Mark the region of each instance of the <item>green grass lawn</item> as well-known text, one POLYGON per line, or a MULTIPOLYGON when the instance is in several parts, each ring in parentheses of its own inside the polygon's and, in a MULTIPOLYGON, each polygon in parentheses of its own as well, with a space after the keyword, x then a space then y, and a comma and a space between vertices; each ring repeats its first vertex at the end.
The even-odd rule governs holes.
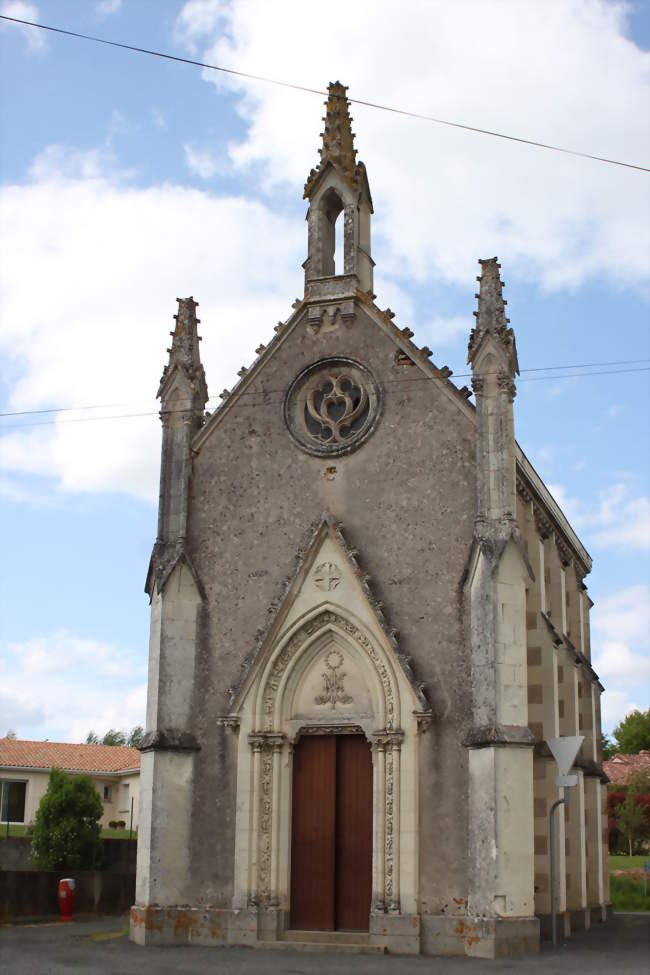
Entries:
POLYGON ((635 855, 631 856, 623 855, 609 855, 609 870, 643 869, 644 860, 649 859, 650 863, 650 855, 635 855))
MULTIPOLYGON (((25 825, 19 824, 11 824, 9 827, 9 836, 12 837, 21 836, 25 835, 26 829, 25 825)), ((0 839, 6 838, 7 834, 7 828, 6 824, 0 826, 0 839)))
POLYGON ((642 870, 644 862, 648 858, 643 855, 628 856, 623 855, 610 855, 608 859, 610 872, 610 893, 613 910, 623 912, 650 911, 650 875, 648 879, 648 895, 644 897, 643 890, 643 879, 638 877, 612 876, 610 871, 617 870, 642 870))

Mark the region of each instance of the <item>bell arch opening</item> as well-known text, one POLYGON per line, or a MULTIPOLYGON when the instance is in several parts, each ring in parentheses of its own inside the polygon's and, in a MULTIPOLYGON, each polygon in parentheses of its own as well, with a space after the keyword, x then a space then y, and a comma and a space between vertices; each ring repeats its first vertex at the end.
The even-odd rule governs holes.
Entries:
POLYGON ((330 276, 343 273, 344 248, 343 243, 343 234, 344 220, 342 216, 344 205, 340 196, 334 188, 330 188, 324 193, 319 205, 321 219, 322 263, 322 276, 330 276))

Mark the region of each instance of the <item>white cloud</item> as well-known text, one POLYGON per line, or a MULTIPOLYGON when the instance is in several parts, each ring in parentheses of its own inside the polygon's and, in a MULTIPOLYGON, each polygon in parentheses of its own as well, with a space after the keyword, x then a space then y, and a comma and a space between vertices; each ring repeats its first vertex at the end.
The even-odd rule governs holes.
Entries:
MULTIPOLYGON (((232 4, 193 1, 183 6, 176 27, 191 46, 201 41, 207 61, 320 89, 337 77, 349 85, 352 96, 645 165, 648 159, 647 99, 650 57, 625 36, 627 5, 589 0, 571 3, 466 0, 461 4, 423 4, 417 0, 403 0, 397 17, 379 15, 376 2, 359 0, 346 8, 344 29, 338 17, 323 18, 321 4, 292 0, 282 4, 282 29, 278 31, 278 5, 259 0, 233 0, 232 4), (377 54, 390 51, 390 69, 377 54)), ((499 254, 506 276, 514 274, 551 288, 573 288, 592 276, 604 276, 618 284, 640 284, 648 274, 648 182, 646 174, 486 137, 353 105, 360 155, 367 163, 376 208, 375 231, 384 269, 422 280, 432 275, 466 284, 474 276, 476 258, 499 254)), ((249 126, 245 139, 230 150, 239 167, 253 166, 268 191, 283 185, 297 193, 317 156, 316 97, 205 71, 207 81, 241 93, 239 109, 249 126)))
POLYGON ((187 166, 190 171, 202 179, 207 180, 214 176, 224 168, 215 155, 206 150, 198 149, 186 143, 183 147, 187 166))
POLYGON ((650 695, 650 588, 646 585, 634 585, 626 588, 597 601, 591 613, 591 638, 594 667, 606 689, 602 699, 603 727, 610 731, 630 711, 648 706, 636 702, 647 700, 650 695))
POLYGON ((106 146, 87 150, 78 150, 66 146, 53 144, 48 146, 37 155, 29 167, 28 174, 34 180, 41 183, 55 182, 64 179, 92 180, 103 177, 115 164, 115 158, 111 149, 106 146))
MULTIPOLYGON (((23 0, 8 0, 0 5, 0 13, 5 16, 33 22, 39 22, 39 12, 36 6, 23 0)), ((0 25, 1 29, 19 29, 24 36, 30 49, 36 51, 41 51, 45 49, 46 43, 43 31, 37 28, 17 24, 13 25, 3 20, 0 25)))
POLYGON ((435 343, 434 348, 450 343, 460 337, 466 340, 474 323, 461 315, 456 316, 436 316, 429 321, 425 326, 427 333, 435 343))
POLYGON ((189 0, 183 6, 177 18, 175 32, 178 39, 192 50, 196 50, 196 42, 212 32, 218 23, 221 17, 225 15, 227 6, 226 0, 189 0))
POLYGON ((580 532, 587 547, 624 547, 643 550, 650 549, 650 497, 632 495, 629 485, 618 482, 597 493, 597 498, 590 502, 581 501, 568 495, 564 487, 558 484, 549 484, 549 489, 574 528, 580 532))
POLYGON ((99 0, 96 6, 96 15, 98 19, 105 19, 118 12, 122 4, 122 0, 99 0))
POLYGON ((202 354, 213 396, 232 382, 240 365, 252 363, 256 346, 273 336, 273 324, 290 313, 289 296, 298 293, 305 243, 302 223, 276 216, 264 205, 233 196, 223 197, 174 185, 136 189, 122 178, 109 178, 110 156, 105 150, 81 153, 50 146, 31 168, 33 183, 0 188, 0 222, 13 230, 0 241, 0 301, 4 325, 0 337, 0 354, 18 375, 7 409, 134 403, 133 407, 25 418, 25 423, 42 423, 30 429, 8 431, 0 439, 0 461, 7 479, 20 472, 47 475, 64 491, 116 491, 156 500, 161 429, 155 395, 178 297, 194 294, 201 303, 202 354), (96 419, 109 414, 151 413, 155 415, 111 420, 96 419))
POLYGON ((643 706, 636 704, 630 697, 628 690, 615 690, 607 688, 606 693, 602 696, 601 703, 601 720, 603 733, 611 735, 614 728, 624 719, 626 715, 636 710, 644 710, 643 706))
POLYGON ((41 737, 46 731, 50 737, 68 741, 83 741, 90 728, 102 733, 110 727, 128 728, 144 723, 146 703, 146 660, 137 662, 133 652, 62 630, 49 635, 34 637, 26 641, 9 643, 0 653, 0 710, 7 725, 15 729, 19 737, 41 737))

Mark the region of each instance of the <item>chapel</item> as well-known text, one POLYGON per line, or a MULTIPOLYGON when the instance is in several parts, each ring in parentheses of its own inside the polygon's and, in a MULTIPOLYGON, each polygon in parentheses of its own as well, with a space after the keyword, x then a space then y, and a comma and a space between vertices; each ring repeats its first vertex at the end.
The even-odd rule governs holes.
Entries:
POLYGON ((375 303, 371 249, 372 198, 365 165, 356 158, 346 87, 330 84, 319 161, 305 183, 308 228, 303 292, 211 414, 200 354, 196 300, 179 298, 169 357, 160 384, 162 443, 158 529, 146 582, 151 608, 146 736, 142 748, 136 902, 131 913, 131 937, 136 943, 303 947, 487 957, 537 950, 550 913, 549 810, 558 797, 557 766, 545 741, 560 736, 584 736, 572 771, 578 779, 557 819, 556 900, 561 935, 605 919, 609 906, 599 680, 591 665, 587 551, 515 439, 514 405, 518 360, 496 257, 480 261, 475 322, 467 337, 472 389, 460 388, 392 311, 375 303), (342 222, 342 254, 336 254, 337 221, 342 222))

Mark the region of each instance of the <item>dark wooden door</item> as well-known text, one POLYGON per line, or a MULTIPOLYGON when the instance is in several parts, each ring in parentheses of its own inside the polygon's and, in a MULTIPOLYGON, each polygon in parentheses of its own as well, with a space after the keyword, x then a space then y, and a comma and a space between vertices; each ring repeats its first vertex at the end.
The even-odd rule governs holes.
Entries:
POLYGON ((340 736, 304 736, 294 749, 293 772, 291 871, 291 927, 304 930, 367 930, 370 910, 372 855, 372 764, 369 744, 362 735, 340 736))
POLYGON ((293 770, 291 873, 291 926, 296 929, 315 930, 333 930, 335 919, 335 846, 336 738, 332 736, 304 736, 294 749, 293 770))
POLYGON ((337 929, 368 930, 371 897, 372 875, 372 764, 370 746, 365 737, 358 735, 337 737, 336 824, 335 922, 337 929))

